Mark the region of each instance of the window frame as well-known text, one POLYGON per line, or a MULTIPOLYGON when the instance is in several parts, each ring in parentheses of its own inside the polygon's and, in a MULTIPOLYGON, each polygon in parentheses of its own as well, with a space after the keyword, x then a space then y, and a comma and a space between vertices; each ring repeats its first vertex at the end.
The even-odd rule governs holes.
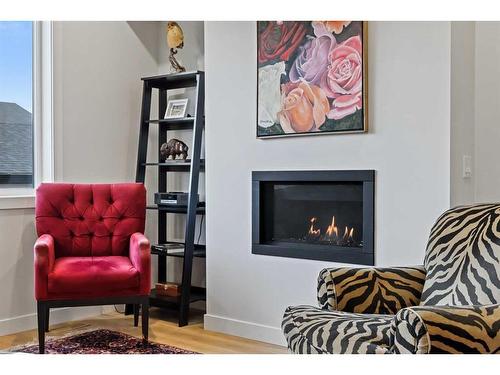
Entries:
POLYGON ((33 26, 33 124, 33 187, 0 187, 0 209, 34 208, 35 204, 35 189, 42 182, 54 182, 54 153, 53 98, 53 26, 51 22, 45 21, 34 21, 33 26))

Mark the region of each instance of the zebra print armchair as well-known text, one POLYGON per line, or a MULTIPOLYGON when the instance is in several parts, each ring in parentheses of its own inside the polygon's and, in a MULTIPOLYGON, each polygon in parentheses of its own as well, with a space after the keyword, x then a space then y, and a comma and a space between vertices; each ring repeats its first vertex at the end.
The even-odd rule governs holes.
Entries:
POLYGON ((290 350, 295 353, 500 353, 500 204, 482 204, 453 208, 441 215, 431 230, 423 267, 357 268, 343 268, 325 269, 320 272, 318 280, 318 300, 320 308, 300 306, 286 308, 282 326, 290 350))

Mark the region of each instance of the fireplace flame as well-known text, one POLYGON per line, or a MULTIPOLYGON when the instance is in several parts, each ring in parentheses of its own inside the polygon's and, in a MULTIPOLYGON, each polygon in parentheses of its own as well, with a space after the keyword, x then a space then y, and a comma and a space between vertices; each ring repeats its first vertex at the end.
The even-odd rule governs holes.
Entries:
POLYGON ((321 235, 321 231, 319 228, 317 229, 314 228, 314 225, 317 220, 317 218, 316 217, 312 217, 310 220, 311 225, 310 226, 309 230, 308 235, 314 237, 318 237, 321 235))
POLYGON ((344 227, 343 235, 339 236, 339 229, 336 225, 336 221, 335 216, 332 216, 331 222, 328 226, 326 230, 324 235, 321 235, 321 229, 316 227, 318 219, 315 217, 310 218, 310 225, 309 230, 307 236, 309 239, 316 240, 327 241, 327 242, 343 246, 348 245, 355 243, 354 236, 354 227, 350 228, 347 226, 344 227))
POLYGON ((337 229, 335 226, 335 216, 332 216, 332 220, 330 225, 328 227, 326 233, 328 237, 332 237, 332 236, 337 229))
POLYGON ((343 237, 344 240, 347 240, 349 234, 349 230, 347 226, 346 225, 343 237))

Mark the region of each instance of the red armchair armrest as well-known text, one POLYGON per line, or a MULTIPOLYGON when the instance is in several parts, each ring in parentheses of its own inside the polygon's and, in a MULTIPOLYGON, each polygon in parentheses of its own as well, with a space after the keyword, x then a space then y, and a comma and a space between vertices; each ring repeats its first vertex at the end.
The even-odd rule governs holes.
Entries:
POLYGON ((34 279, 35 285, 35 298, 38 300, 43 300, 47 298, 48 292, 48 275, 52 270, 55 261, 54 240, 50 234, 44 234, 37 239, 34 246, 34 271, 35 275, 34 279))
POLYGON ((151 263, 150 242, 142 233, 138 232, 131 235, 130 242, 129 255, 132 265, 140 272, 140 292, 144 295, 149 295, 151 287, 151 263))

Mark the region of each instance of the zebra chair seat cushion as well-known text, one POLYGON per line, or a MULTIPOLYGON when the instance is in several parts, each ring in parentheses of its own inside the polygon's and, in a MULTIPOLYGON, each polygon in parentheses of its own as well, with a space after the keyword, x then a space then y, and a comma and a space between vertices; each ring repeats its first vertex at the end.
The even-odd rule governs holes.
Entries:
POLYGON ((282 326, 290 350, 295 353, 322 354, 330 353, 337 354, 364 354, 371 353, 384 354, 390 352, 390 332, 393 315, 377 314, 364 314, 339 311, 329 311, 309 306, 290 307, 285 311, 282 326))

